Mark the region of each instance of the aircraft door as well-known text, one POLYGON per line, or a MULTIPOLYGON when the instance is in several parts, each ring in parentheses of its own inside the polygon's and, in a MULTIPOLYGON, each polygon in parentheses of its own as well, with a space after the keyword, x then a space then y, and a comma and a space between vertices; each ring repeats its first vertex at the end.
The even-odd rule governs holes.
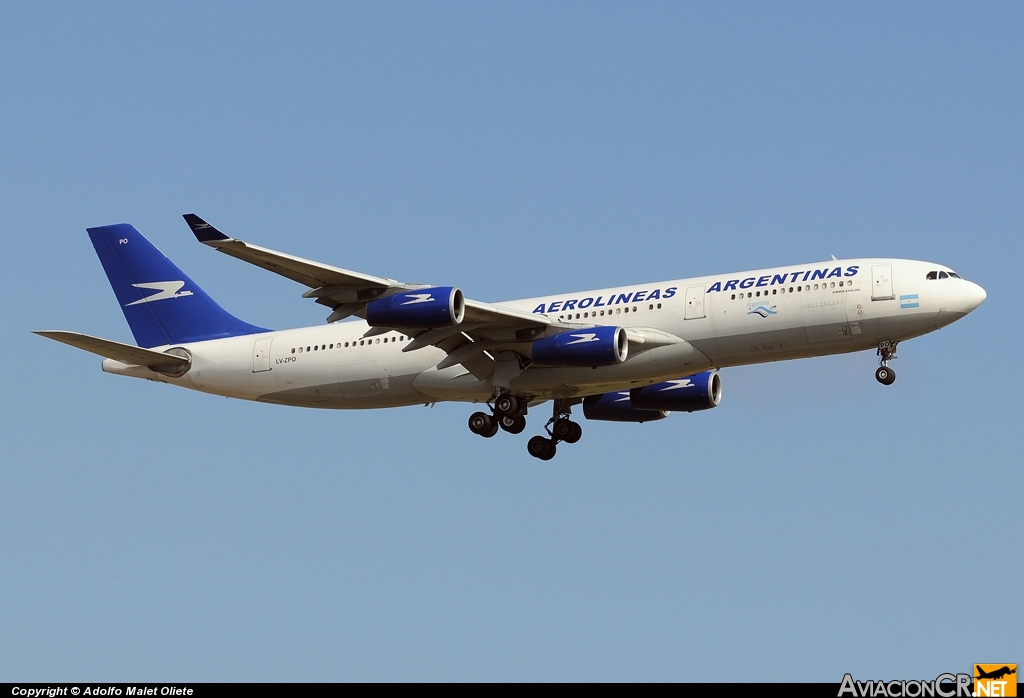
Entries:
POLYGON ((894 299, 893 285, 892 280, 892 265, 874 265, 872 268, 872 276, 873 282, 871 300, 889 300, 894 299))
POLYGON ((253 373, 271 371, 271 347, 273 338, 257 339, 254 344, 253 355, 253 373))
POLYGON ((705 318, 704 306, 705 286, 691 286, 686 289, 685 296, 685 309, 684 320, 705 318))

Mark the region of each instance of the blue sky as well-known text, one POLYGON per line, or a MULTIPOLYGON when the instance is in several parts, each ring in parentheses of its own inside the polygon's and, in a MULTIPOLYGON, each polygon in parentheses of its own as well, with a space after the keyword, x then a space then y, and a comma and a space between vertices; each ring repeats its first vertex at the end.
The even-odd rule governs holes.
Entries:
POLYGON ((817 680, 930 677, 979 663, 1024 661, 1020 584, 1022 403, 1018 293, 1024 256, 1024 8, 1018 3, 684 4, 514 3, 217 4, 6 4, 0 11, 0 166, 3 374, 0 530, 0 680, 817 680), (126 342, 132 339, 83 229, 131 221, 226 308, 253 323, 278 329, 324 322, 325 309, 301 298, 302 287, 197 245, 179 215, 194 211, 238 238, 337 265, 408 281, 458 285, 472 298, 493 300, 851 256, 909 257, 945 263, 989 290, 982 309, 945 330, 901 345, 895 386, 878 386, 871 353, 724 370, 721 407, 640 426, 584 422, 584 439, 545 464, 526 455, 526 434, 483 440, 468 432, 464 404, 364 412, 320 412, 233 401, 100 373, 99 359, 29 334, 31 329, 74 329, 126 342))

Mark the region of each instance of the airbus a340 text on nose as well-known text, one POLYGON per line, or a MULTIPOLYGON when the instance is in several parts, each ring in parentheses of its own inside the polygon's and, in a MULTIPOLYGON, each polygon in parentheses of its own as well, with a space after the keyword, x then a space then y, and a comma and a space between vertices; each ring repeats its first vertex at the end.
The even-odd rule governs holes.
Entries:
POLYGON ((403 283, 310 261, 232 239, 195 215, 183 217, 201 243, 309 287, 303 296, 331 309, 325 325, 276 331, 251 325, 226 312, 132 226, 124 223, 87 230, 138 346, 65 331, 41 331, 37 334, 104 356, 102 370, 230 397, 293 406, 338 409, 382 408, 450 401, 486 404, 488 409, 470 415, 469 429, 488 438, 501 429, 517 435, 526 428, 527 413, 551 400, 551 414, 541 434, 528 440, 529 454, 547 460, 554 456, 557 442, 578 442, 583 430, 571 417, 572 407, 581 405, 586 419, 640 423, 664 418, 672 411, 696 411, 718 406, 722 392, 719 368, 876 349, 880 364, 874 375, 881 384, 893 384, 897 343, 937 330, 965 316, 985 301, 986 291, 941 264, 897 259, 849 259, 561 294, 491 304, 465 298, 459 287, 403 283))

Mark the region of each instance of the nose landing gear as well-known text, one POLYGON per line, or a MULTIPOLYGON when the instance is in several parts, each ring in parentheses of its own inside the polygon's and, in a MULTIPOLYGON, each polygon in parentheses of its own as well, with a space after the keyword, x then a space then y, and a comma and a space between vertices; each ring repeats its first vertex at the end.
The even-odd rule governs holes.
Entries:
POLYGON ((876 380, 883 385, 890 385, 894 383, 896 379, 896 374, 894 370, 888 367, 888 362, 897 358, 896 353, 897 342, 891 342, 887 340, 880 343, 876 354, 880 357, 880 366, 875 373, 876 380))

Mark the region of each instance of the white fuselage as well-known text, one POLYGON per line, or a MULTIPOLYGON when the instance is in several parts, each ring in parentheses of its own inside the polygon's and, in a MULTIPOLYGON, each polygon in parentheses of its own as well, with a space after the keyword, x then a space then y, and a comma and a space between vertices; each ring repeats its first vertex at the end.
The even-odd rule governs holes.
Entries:
MULTIPOLYGON (((497 305, 543 315, 569 326, 611 325, 670 335, 675 342, 651 348, 631 344, 628 360, 613 366, 576 368, 529 365, 508 378, 511 392, 537 399, 577 397, 674 379, 715 368, 874 349, 884 340, 895 342, 915 337, 950 324, 976 308, 986 297, 980 286, 960 278, 927 279, 929 271, 950 272, 947 266, 924 262, 892 259, 855 259, 785 267, 511 301, 497 305)), ((398 331, 366 337, 370 327, 362 320, 177 345, 192 353, 192 367, 183 377, 175 378, 108 359, 102 364, 105 371, 150 379, 224 396, 290 405, 339 409, 379 408, 450 400, 487 401, 495 391, 494 376, 478 379, 459 364, 437 371, 447 353, 432 346, 404 352, 411 339, 398 331)))

